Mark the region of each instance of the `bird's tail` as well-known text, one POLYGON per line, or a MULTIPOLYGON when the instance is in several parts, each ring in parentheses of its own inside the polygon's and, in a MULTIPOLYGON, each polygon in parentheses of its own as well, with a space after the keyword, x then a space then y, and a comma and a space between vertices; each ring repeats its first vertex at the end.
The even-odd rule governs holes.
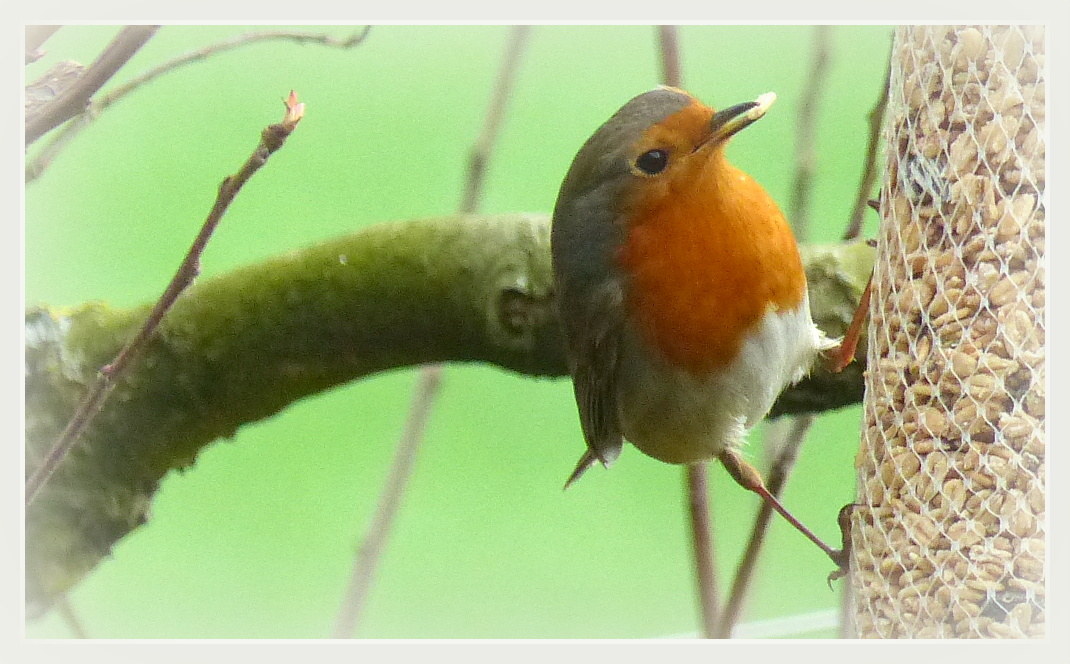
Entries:
POLYGON ((595 462, 599 460, 597 456, 588 448, 580 459, 576 467, 564 485, 565 491, 586 472, 595 462))

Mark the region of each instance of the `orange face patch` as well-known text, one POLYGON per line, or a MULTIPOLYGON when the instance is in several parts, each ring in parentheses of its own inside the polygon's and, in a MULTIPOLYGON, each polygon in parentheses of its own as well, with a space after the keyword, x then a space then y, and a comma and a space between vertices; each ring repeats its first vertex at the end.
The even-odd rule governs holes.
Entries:
POLYGON ((699 376, 726 367, 739 352, 743 339, 769 310, 797 309, 805 294, 806 284, 795 239, 780 210, 761 185, 725 160, 723 146, 711 145, 692 151, 709 136, 708 124, 714 112, 698 102, 674 114, 647 131, 637 145, 637 151, 668 147, 675 161, 659 176, 637 177, 625 203, 626 239, 616 258, 629 277, 627 306, 643 337, 672 364, 699 376))
POLYGON ((652 149, 661 148, 668 148, 673 155, 677 159, 689 153, 710 134, 708 127, 714 114, 714 109, 693 100, 691 104, 649 128, 637 142, 634 150, 635 156, 652 149))

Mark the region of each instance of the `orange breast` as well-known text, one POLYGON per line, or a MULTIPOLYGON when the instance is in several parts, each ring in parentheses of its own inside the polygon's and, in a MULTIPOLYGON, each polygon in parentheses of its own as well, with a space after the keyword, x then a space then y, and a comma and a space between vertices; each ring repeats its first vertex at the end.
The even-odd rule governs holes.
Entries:
POLYGON ((794 236, 775 203, 757 182, 728 163, 719 149, 712 155, 701 155, 664 179, 640 182, 629 203, 627 238, 617 257, 630 279, 626 304, 643 337, 671 363, 695 375, 707 374, 729 365, 739 351, 743 340, 769 309, 788 310, 797 308, 805 296, 806 281, 794 236), (658 196, 643 188, 659 186, 658 196))

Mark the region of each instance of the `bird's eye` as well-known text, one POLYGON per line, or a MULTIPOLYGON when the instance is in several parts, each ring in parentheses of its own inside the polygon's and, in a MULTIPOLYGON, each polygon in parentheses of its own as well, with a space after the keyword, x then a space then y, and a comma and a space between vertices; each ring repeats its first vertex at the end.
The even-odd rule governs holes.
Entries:
POLYGON ((663 171, 668 165, 669 156, 668 151, 661 149, 656 149, 645 152, 635 160, 635 167, 643 173, 647 175, 656 175, 663 171))

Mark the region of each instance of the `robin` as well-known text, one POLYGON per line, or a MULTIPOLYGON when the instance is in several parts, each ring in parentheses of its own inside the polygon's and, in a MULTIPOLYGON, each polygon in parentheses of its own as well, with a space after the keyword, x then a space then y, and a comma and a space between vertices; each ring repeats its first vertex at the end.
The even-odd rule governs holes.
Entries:
POLYGON ((551 243, 556 303, 566 339, 568 361, 587 449, 566 484, 566 489, 597 461, 607 467, 619 456, 624 439, 651 457, 672 464, 692 464, 718 458, 740 485, 759 494, 840 565, 842 552, 830 549, 800 523, 766 490, 759 473, 738 454, 747 431, 765 417, 782 389, 804 377, 820 353, 838 346, 815 326, 810 312, 806 277, 794 236, 780 209, 760 184, 728 161, 724 150, 730 138, 760 118, 776 98, 773 92, 717 112, 680 89, 661 87, 632 98, 588 139, 576 156, 562 184, 553 213, 551 243))

